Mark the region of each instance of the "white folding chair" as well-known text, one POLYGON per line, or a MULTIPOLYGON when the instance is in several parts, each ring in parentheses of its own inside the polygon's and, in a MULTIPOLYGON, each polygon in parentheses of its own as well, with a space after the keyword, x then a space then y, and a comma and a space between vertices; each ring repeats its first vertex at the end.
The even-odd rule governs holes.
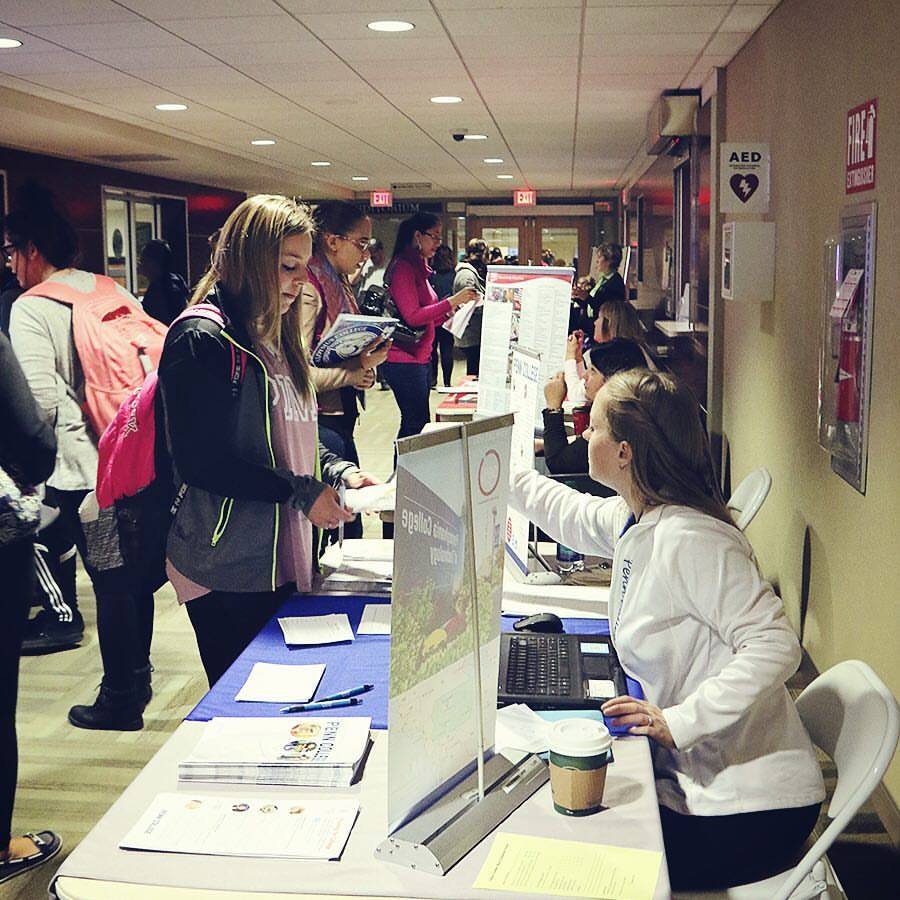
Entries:
POLYGON ((796 706, 813 742, 832 758, 837 768, 837 784, 826 814, 832 821, 794 868, 762 881, 718 891, 673 893, 673 900, 815 900, 843 895, 834 891, 839 885, 825 858, 826 852, 879 783, 895 752, 900 732, 900 711, 893 695, 868 665, 858 660, 849 660, 837 664, 814 680, 797 699, 796 706))
POLYGON ((727 507, 739 530, 744 531, 756 515, 766 498, 771 487, 772 479, 766 468, 762 467, 748 474, 734 491, 731 497, 727 502, 727 507))

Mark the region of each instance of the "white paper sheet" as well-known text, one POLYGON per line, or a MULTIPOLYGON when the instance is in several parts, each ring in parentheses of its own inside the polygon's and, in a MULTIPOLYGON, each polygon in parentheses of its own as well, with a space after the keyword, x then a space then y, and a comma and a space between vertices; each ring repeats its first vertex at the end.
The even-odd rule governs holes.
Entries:
POLYGON ((611 699, 617 696, 618 692, 613 681, 605 679, 588 679, 588 696, 595 699, 611 699))
POLYGON ((300 703, 308 702, 312 698, 325 671, 325 664, 297 665, 286 665, 256 662, 248 678, 236 696, 237 701, 300 703))
POLYGON ((453 386, 436 386, 435 391, 440 394, 469 394, 473 395, 479 393, 479 381, 467 381, 459 385, 453 386))
POLYGON ((471 300, 459 306, 452 316, 443 324, 443 328, 447 330, 457 338, 461 338, 467 327, 476 308, 483 304, 483 297, 479 297, 475 300, 471 300))
POLYGON ((345 613, 316 616, 307 616, 279 618, 278 622, 284 634, 285 643, 290 646, 299 645, 315 645, 336 643, 354 640, 354 635, 348 617, 345 613))
POLYGON ((389 635, 391 631, 391 608, 389 604, 366 604, 356 634, 378 634, 389 635))
POLYGON ((375 512, 387 510, 393 510, 395 505, 396 487, 394 481, 382 484, 372 485, 356 489, 346 489, 344 504, 352 513, 375 512))
POLYGON ((549 747, 549 735, 554 723, 542 718, 525 704, 513 704, 497 710, 495 734, 495 750, 499 752, 510 748, 535 753, 546 752, 549 747))
POLYGON ((359 812, 359 803, 354 799, 305 793, 291 793, 211 795, 190 791, 158 794, 142 817, 118 845, 123 849, 228 856, 332 860, 340 857, 359 812))

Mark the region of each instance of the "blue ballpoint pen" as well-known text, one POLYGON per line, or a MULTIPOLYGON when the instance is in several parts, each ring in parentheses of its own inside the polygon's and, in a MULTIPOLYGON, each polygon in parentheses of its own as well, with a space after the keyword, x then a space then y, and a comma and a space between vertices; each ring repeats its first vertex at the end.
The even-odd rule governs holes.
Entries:
POLYGON ((318 701, 295 705, 280 708, 282 713, 290 713, 320 710, 359 705, 362 701, 356 697, 343 699, 318 701))
POLYGON ((329 695, 321 698, 315 702, 320 702, 350 698, 370 691, 374 689, 374 684, 363 684, 363 685, 340 692, 329 695))

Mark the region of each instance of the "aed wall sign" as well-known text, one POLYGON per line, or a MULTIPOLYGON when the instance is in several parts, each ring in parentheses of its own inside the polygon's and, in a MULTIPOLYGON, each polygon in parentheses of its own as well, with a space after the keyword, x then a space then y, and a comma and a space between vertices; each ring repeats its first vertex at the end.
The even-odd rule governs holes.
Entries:
POLYGON ((771 167, 769 145, 760 143, 723 143, 720 147, 719 211, 723 213, 767 213, 769 209, 770 183, 770 173, 771 167))
POLYGON ((849 194, 874 189, 876 174, 876 135, 877 97, 849 110, 847 118, 845 192, 849 194))

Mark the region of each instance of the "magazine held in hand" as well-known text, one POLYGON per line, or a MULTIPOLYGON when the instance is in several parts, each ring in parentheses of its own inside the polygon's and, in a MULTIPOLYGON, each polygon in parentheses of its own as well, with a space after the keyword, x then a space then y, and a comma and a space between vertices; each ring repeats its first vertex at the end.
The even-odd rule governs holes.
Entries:
POLYGON ((398 323, 395 318, 341 313, 327 333, 323 336, 311 357, 312 364, 318 367, 334 367, 349 359, 356 357, 367 347, 376 341, 390 339, 398 323))
POLYGON ((322 717, 284 718, 219 717, 211 720, 190 756, 180 763, 178 776, 180 781, 270 785, 347 787, 353 782, 365 756, 369 742, 370 717, 326 718, 322 717))

